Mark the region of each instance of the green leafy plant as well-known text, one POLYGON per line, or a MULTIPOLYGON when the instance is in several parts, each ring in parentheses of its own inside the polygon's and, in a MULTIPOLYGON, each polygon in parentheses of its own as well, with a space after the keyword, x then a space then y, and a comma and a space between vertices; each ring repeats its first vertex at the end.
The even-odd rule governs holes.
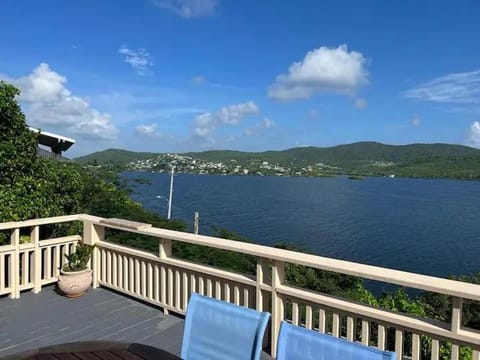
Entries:
POLYGON ((68 272, 81 271, 87 269, 89 261, 93 251, 94 246, 89 245, 80 243, 76 246, 75 252, 65 256, 68 261, 68 263, 64 265, 63 270, 68 272))

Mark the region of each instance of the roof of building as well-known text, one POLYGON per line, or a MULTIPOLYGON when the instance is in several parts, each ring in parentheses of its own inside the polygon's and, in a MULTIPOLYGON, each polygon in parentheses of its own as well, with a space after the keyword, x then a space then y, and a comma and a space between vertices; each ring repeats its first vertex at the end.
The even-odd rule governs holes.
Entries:
POLYGON ((63 152, 69 149, 75 142, 75 140, 67 137, 47 132, 37 129, 30 127, 30 130, 39 134, 38 139, 39 144, 46 146, 51 148, 53 152, 58 153, 63 152))

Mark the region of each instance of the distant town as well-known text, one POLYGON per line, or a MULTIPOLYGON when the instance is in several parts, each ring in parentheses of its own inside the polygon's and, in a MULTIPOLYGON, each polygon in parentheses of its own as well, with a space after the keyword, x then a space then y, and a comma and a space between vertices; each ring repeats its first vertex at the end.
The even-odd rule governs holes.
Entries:
POLYGON ((75 161, 90 167, 110 168, 119 171, 130 170, 137 171, 160 172, 170 171, 172 166, 176 167, 177 172, 199 174, 233 175, 325 177, 339 175, 345 175, 362 177, 369 176, 427 178, 480 179, 480 150, 466 146, 446 144, 428 144, 388 145, 372 142, 360 142, 327 148, 309 147, 294 148, 280 151, 250 152, 219 150, 183 154, 134 152, 120 149, 108 149, 75 159, 75 161))
POLYGON ((127 170, 144 171, 163 172, 170 171, 171 167, 175 166, 177 172, 203 174, 230 175, 247 175, 270 176, 332 176, 339 173, 341 169, 335 166, 331 166, 323 163, 318 163, 311 165, 299 166, 298 164, 284 165, 267 161, 257 160, 252 160, 241 162, 233 159, 231 160, 219 162, 203 160, 184 155, 165 153, 149 159, 132 161, 127 164, 127 170))

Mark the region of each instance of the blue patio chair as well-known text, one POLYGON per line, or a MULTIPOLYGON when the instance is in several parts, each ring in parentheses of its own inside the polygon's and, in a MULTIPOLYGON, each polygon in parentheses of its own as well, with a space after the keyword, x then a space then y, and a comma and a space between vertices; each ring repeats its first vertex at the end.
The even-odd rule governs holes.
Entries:
POLYGON ((263 338, 266 326, 270 317, 270 313, 260 312, 193 293, 190 298, 187 311, 181 353, 181 358, 185 360, 256 360, 260 359, 263 338))
POLYGON ((284 322, 281 325, 277 348, 277 360, 396 360, 396 354, 393 352, 387 352, 335 337, 310 330, 284 322))

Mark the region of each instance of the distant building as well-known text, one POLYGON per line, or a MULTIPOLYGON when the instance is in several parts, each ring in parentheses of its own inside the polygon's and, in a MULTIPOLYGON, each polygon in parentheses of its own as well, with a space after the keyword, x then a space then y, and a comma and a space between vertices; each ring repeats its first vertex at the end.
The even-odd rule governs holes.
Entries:
POLYGON ((30 127, 30 130, 38 134, 38 142, 39 146, 38 151, 39 156, 64 159, 63 153, 69 149, 75 142, 75 140, 70 138, 43 131, 30 127))

